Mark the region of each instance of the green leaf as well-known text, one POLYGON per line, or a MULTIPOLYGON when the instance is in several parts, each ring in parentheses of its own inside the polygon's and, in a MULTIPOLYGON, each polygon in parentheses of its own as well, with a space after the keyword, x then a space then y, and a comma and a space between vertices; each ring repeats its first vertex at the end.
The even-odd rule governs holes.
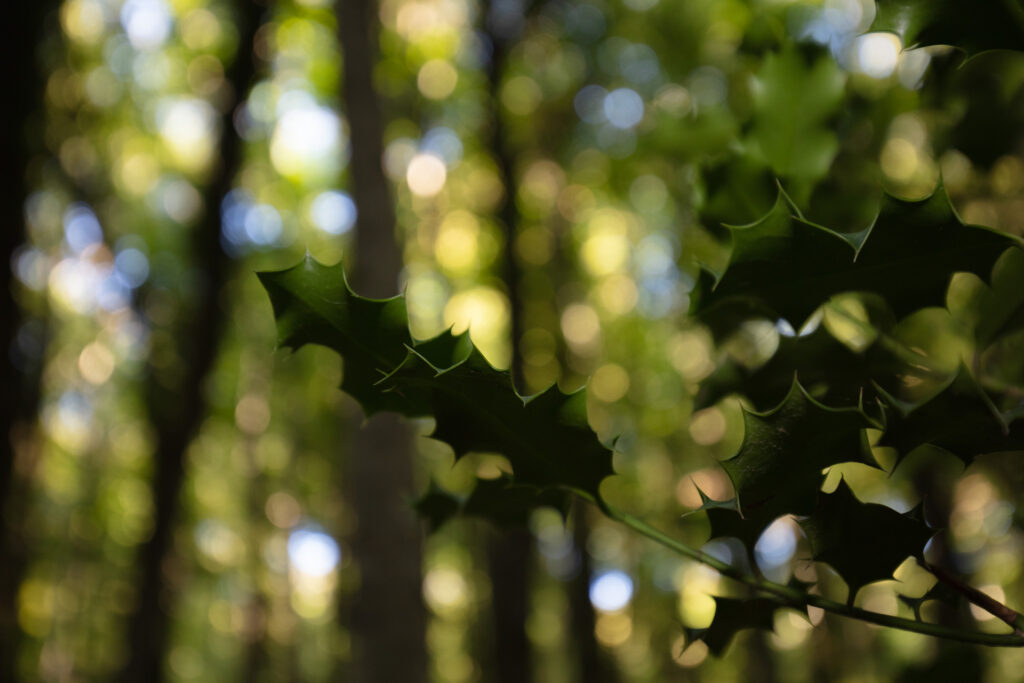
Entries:
POLYGON ((773 209, 756 224, 732 228, 733 248, 728 264, 722 273, 703 273, 694 296, 693 311, 703 318, 736 319, 738 310, 749 316, 783 317, 798 328, 818 306, 835 294, 846 292, 866 292, 882 296, 899 318, 924 307, 943 305, 950 278, 957 271, 967 271, 986 279, 999 256, 1009 246, 1020 243, 1019 238, 990 229, 965 225, 953 210, 945 190, 940 186, 932 196, 920 201, 905 201, 887 195, 872 226, 861 233, 839 233, 804 220, 782 190, 773 209))
POLYGON ((920 612, 924 603, 933 600, 940 602, 947 605, 954 605, 963 602, 963 596, 949 585, 939 580, 923 595, 919 597, 913 597, 902 595, 898 595, 899 600, 911 608, 914 612, 916 619, 921 620, 921 616, 920 612))
POLYGON ((842 98, 846 78, 835 60, 827 55, 821 55, 809 62, 799 50, 791 46, 779 53, 766 55, 758 73, 755 91, 755 116, 750 138, 752 152, 766 161, 776 175, 800 181, 812 181, 825 175, 838 149, 838 142, 834 133, 822 124, 836 112, 842 98))
POLYGON ((747 397, 757 410, 766 410, 778 404, 784 399, 796 375, 811 395, 821 402, 834 407, 858 405, 863 388, 871 389, 871 376, 866 355, 852 350, 832 336, 822 325, 806 336, 781 336, 775 354, 764 365, 751 369, 732 361, 727 361, 701 382, 694 404, 694 411, 713 405, 729 394, 739 393, 747 397))
POLYGON ((454 517, 461 516, 481 518, 502 527, 522 527, 526 525, 532 512, 540 507, 553 507, 566 515, 569 500, 566 492, 555 490, 543 490, 533 487, 516 485, 511 477, 503 476, 496 479, 477 479, 476 484, 468 497, 458 497, 432 484, 430 490, 415 502, 415 510, 426 519, 431 530, 435 530, 454 517))
POLYGON ((259 275, 271 298, 282 345, 297 348, 305 344, 320 344, 336 350, 344 359, 343 389, 357 399, 368 413, 390 409, 409 416, 434 415, 437 424, 433 438, 450 443, 458 458, 469 452, 499 453, 507 457, 514 471, 514 484, 538 487, 579 489, 598 499, 602 478, 613 474, 611 450, 601 444, 587 422, 585 395, 583 389, 566 395, 555 386, 527 399, 515 392, 508 370, 495 370, 472 344, 469 336, 446 333, 429 340, 414 341, 409 333, 404 297, 376 301, 355 295, 348 286, 341 265, 325 266, 308 257, 301 264, 284 271, 259 275))
POLYGON ((738 454, 721 463, 736 490, 740 513, 751 530, 746 536, 755 539, 775 519, 786 514, 807 515, 814 511, 826 467, 845 462, 859 462, 875 467, 863 428, 878 426, 858 408, 829 408, 812 399, 799 383, 795 382, 785 400, 772 411, 762 414, 744 412, 745 433, 738 454))
POLYGON ((962 366, 935 395, 922 403, 909 404, 886 394, 880 389, 890 410, 887 416, 885 430, 876 445, 895 448, 902 458, 921 445, 930 444, 946 450, 969 465, 977 455, 1001 451, 1024 450, 1024 418, 1011 422, 1001 414, 967 368, 962 366))
POLYGON ((889 31, 901 36, 905 46, 926 45, 950 45, 960 48, 970 55, 986 50, 999 49, 1024 50, 1024 8, 1018 0, 973 0, 968 4, 954 0, 877 0, 877 12, 870 31, 889 31))
POLYGON ((706 513, 710 528, 709 540, 730 537, 739 539, 748 550, 749 558, 753 558, 753 549, 761 533, 756 524, 752 524, 746 521, 740 513, 738 500, 734 498, 723 501, 712 500, 698 486, 697 488, 702 500, 702 505, 698 510, 706 513))
POLYGON ((1006 251, 993 268, 991 279, 991 289, 981 308, 981 316, 975 328, 975 335, 979 348, 983 348, 1001 336, 1024 329, 1024 250, 1016 247, 1006 251))
POLYGON ((773 630, 775 611, 785 606, 778 602, 767 598, 759 598, 743 599, 714 596, 716 610, 711 625, 705 629, 686 629, 687 641, 691 642, 698 639, 704 641, 712 655, 718 656, 722 654, 738 632, 746 629, 773 630))
POLYGON ((424 395, 438 424, 432 437, 445 442, 454 448, 457 459, 470 452, 499 452, 510 460, 517 483, 542 487, 567 487, 583 490, 597 497, 600 481, 613 473, 611 450, 601 444, 587 423, 585 390, 565 394, 555 385, 532 397, 523 398, 513 390, 508 371, 495 370, 475 348, 464 358, 447 367, 438 367, 417 348, 412 350, 402 366, 382 382, 382 388, 391 388, 398 394, 424 395))
POLYGON ((307 254, 302 262, 284 271, 259 273, 258 277, 269 295, 277 322, 279 346, 297 349, 307 344, 317 344, 333 349, 345 359, 342 389, 358 401, 368 415, 384 410, 393 410, 408 414, 408 403, 401 397, 385 393, 375 386, 385 375, 397 368, 407 355, 407 346, 412 344, 404 301, 401 297, 379 300, 360 297, 351 291, 340 263, 334 266, 324 266, 307 254))
POLYGON ((904 515, 884 505, 864 503, 858 500, 843 479, 834 493, 821 495, 814 513, 799 521, 809 541, 814 560, 830 564, 847 583, 850 591, 848 600, 851 604, 860 588, 875 581, 890 579, 896 568, 909 556, 922 557, 923 548, 934 533, 914 511, 904 515))
POLYGON ((777 184, 770 171, 764 163, 751 159, 749 155, 730 155, 704 167, 700 176, 704 198, 700 210, 701 221, 708 229, 719 231, 722 224, 741 224, 757 220, 773 205, 778 193, 777 184))
POLYGON ((463 499, 439 487, 432 481, 427 492, 418 498, 413 504, 414 508, 418 515, 426 521, 430 530, 435 531, 441 527, 447 522, 461 513, 464 501, 463 499))

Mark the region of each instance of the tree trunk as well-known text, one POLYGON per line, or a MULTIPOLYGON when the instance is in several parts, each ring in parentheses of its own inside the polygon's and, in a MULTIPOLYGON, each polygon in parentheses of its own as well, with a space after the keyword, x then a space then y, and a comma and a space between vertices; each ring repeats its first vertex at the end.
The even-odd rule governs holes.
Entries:
POLYGON ((495 530, 489 537, 488 555, 492 592, 493 659, 490 667, 493 671, 493 679, 501 683, 524 683, 533 680, 532 651, 525 627, 528 611, 530 557, 532 557, 533 541, 531 533, 524 529, 495 530))
POLYGON ((576 644, 580 683, 614 683, 618 678, 614 665, 606 654, 599 647, 595 637, 595 611, 589 596, 589 592, 592 569, 588 552, 586 547, 590 529, 587 506, 580 501, 575 501, 572 519, 574 544, 579 555, 579 571, 569 585, 571 621, 573 637, 576 644))
MULTIPOLYGON (((243 161, 243 144, 234 131, 233 111, 228 110, 221 119, 220 167, 204 193, 204 219, 194 228, 192 249, 193 271, 202 279, 195 300, 181 306, 176 329, 170 331, 181 368, 173 373, 149 366, 145 390, 146 407, 156 435, 153 476, 151 483, 154 517, 152 535, 137 551, 136 567, 138 572, 136 604, 127 621, 126 641, 130 655, 120 674, 120 681, 156 683, 165 679, 163 664, 168 644, 172 587, 165 574, 173 554, 173 534, 185 472, 185 455, 205 413, 204 382, 214 366, 226 317, 220 303, 220 293, 230 274, 231 264, 220 244, 220 201, 230 190, 243 161)), ((248 0, 239 3, 239 49, 226 76, 240 102, 255 77, 252 47, 262 14, 261 6, 248 0)))
POLYGON ((41 130, 29 128, 41 119, 43 80, 36 58, 47 16, 54 2, 15 3, 6 8, 8 25, 18 28, 9 32, 3 43, 4 63, 8 65, 7 90, 17 95, 9 97, 0 111, 0 122, 6 132, 0 139, 0 205, 4 227, 0 231, 0 263, 4 269, 4 285, 0 298, 0 458, 0 612, 0 681, 18 681, 17 654, 21 636, 17 611, 18 593, 26 562, 26 554, 19 524, 23 505, 23 484, 16 470, 16 443, 35 425, 38 409, 38 366, 42 353, 29 359, 18 348, 18 335, 23 322, 13 288, 12 257, 25 239, 24 203, 29 188, 26 176, 30 160, 41 138, 41 130))
MULTIPOLYGON (((519 391, 524 391, 523 360, 519 347, 523 332, 523 302, 521 296, 522 272, 515 255, 515 240, 522 220, 515 202, 518 188, 515 166, 516 155, 509 140, 501 112, 500 93, 511 43, 518 37, 524 17, 502 12, 489 1, 484 4, 484 32, 491 44, 491 52, 486 71, 488 82, 484 136, 489 154, 496 165, 505 192, 496 217, 504 236, 505 249, 501 273, 509 303, 510 316, 511 372, 514 384, 519 391)), ((527 683, 533 679, 532 648, 525 629, 529 599, 529 572, 533 554, 533 539, 528 530, 507 530, 488 535, 488 556, 492 593, 492 615, 493 649, 490 667, 499 683, 527 683)))
MULTIPOLYGON (((353 642, 353 681, 389 683, 400 681, 414 683, 426 680, 425 613, 422 600, 421 553, 421 527, 408 501, 413 492, 412 437, 410 426, 395 414, 387 413, 371 417, 356 434, 345 483, 357 517, 357 528, 351 542, 361 581, 352 605, 339 611, 348 612, 353 642)), ((378 297, 396 294, 402 262, 391 193, 383 168, 383 122, 379 99, 371 79, 377 56, 378 8, 374 0, 338 0, 337 11, 344 64, 343 99, 350 130, 352 195, 357 208, 352 286, 358 294, 378 297)), ((358 424, 358 416, 353 414, 353 424, 358 424)))

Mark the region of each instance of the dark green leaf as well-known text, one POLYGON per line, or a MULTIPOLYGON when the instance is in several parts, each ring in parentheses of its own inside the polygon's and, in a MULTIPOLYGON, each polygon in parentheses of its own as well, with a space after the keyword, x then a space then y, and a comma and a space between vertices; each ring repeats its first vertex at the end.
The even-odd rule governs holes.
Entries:
POLYGON ((908 556, 921 557, 925 545, 934 532, 916 515, 910 513, 903 515, 884 505, 861 503, 843 479, 834 493, 820 495, 815 512, 799 522, 809 540, 814 560, 829 563, 849 585, 849 599, 851 603, 861 587, 870 583, 891 578, 894 571, 908 556))
POLYGON ((980 318, 976 326, 975 335, 978 345, 982 348, 1003 335, 1024 329, 1024 250, 1016 247, 1008 250, 998 261, 992 271, 990 296, 985 297, 980 318))
POLYGON ((513 467, 515 484, 547 488, 576 488, 598 498, 601 479, 612 474, 612 452, 599 441, 587 422, 584 391, 564 394, 556 386, 527 399, 516 394, 508 371, 495 370, 474 347, 467 335, 443 334, 426 341, 413 341, 408 331, 404 297, 373 301, 351 293, 340 265, 327 267, 308 257, 295 268, 259 275, 271 298, 277 320, 281 344, 297 348, 305 344, 320 344, 336 350, 345 360, 342 388, 359 401, 368 413, 390 409, 409 416, 434 415, 437 425, 433 437, 451 444, 458 458, 471 451, 503 454, 513 467))
POLYGON ((929 444, 945 449, 968 464, 978 455, 995 452, 1024 449, 1024 420, 1019 419, 1010 423, 997 409, 966 367, 962 366, 956 375, 931 398, 920 404, 908 404, 885 394, 885 402, 891 409, 887 416, 885 429, 877 445, 895 448, 901 457, 922 445, 929 444))
POLYGON ((766 410, 780 403, 792 385, 794 376, 798 377, 802 386, 824 404, 832 406, 856 406, 860 400, 862 388, 871 388, 867 357, 852 350, 837 340, 822 326, 805 336, 780 336, 778 349, 768 362, 752 370, 734 361, 727 361, 702 381, 694 403, 694 409, 699 410, 714 404, 729 394, 739 393, 747 397, 757 410, 766 410))
POLYGON ((587 423, 585 393, 583 389, 566 395, 554 385, 537 395, 524 399, 513 391, 508 372, 494 369, 475 348, 463 359, 448 367, 436 367, 416 347, 400 367, 382 383, 381 388, 391 388, 396 393, 426 396, 437 424, 433 437, 452 446, 457 458, 471 452, 491 452, 504 454, 511 463, 517 483, 545 487, 568 487, 582 490, 596 496, 601 480, 612 473, 612 452, 599 442, 587 423))
POLYGON ((698 491, 702 500, 702 506, 698 509, 706 513, 710 528, 709 540, 728 537, 739 539, 751 554, 761 532, 756 525, 748 522, 740 515, 738 500, 734 498, 724 501, 711 500, 698 486, 698 491))
POLYGON ((701 221, 709 230, 724 231, 721 224, 742 224, 754 221, 765 214, 772 206, 777 196, 777 184, 771 172, 763 162, 756 162, 747 155, 730 155, 704 168, 701 177, 704 198, 700 210, 701 221))
POLYGON ((773 630, 775 611, 785 606, 778 602, 764 598, 741 599, 722 597, 714 597, 716 609, 712 624, 707 629, 687 629, 687 640, 691 641, 696 639, 703 640, 712 654, 718 657, 722 654, 738 632, 746 629, 773 630))
POLYGON ((435 531, 460 513, 464 502, 461 498, 442 489, 432 481, 429 490, 415 501, 413 506, 419 516, 426 521, 430 530, 435 531))
POLYGON ((864 432, 865 427, 876 426, 859 408, 828 408, 811 398, 799 383, 794 383, 784 402, 767 414, 744 412, 745 433, 739 452, 721 463, 732 482, 737 495, 739 509, 745 522, 751 529, 746 538, 756 538, 774 519, 786 514, 808 515, 815 510, 825 468, 842 462, 860 462, 874 467, 864 432))
POLYGON ((403 361, 412 342, 409 332, 404 300, 399 297, 382 300, 367 299, 353 293, 347 283, 342 265, 326 266, 307 255, 301 263, 284 271, 259 273, 259 279, 270 296, 278 328, 279 346, 297 349, 307 344, 323 345, 339 353, 345 361, 342 388, 360 403, 367 415, 383 410, 393 410, 408 414, 407 403, 402 398, 382 392, 374 385, 403 361))
POLYGON ((935 600, 948 605, 954 605, 963 601, 963 596, 949 585, 938 580, 923 596, 917 597, 911 597, 903 595, 898 596, 899 600, 913 609, 916 618, 920 621, 921 617, 920 611, 923 604, 928 601, 935 600))
POLYGON ((783 317, 798 328, 816 308, 833 295, 843 292, 866 292, 882 296, 896 315, 901 317, 926 306, 943 305, 950 278, 957 271, 967 271, 986 279, 1003 250, 1020 242, 1018 238, 986 228, 965 225, 954 212, 944 189, 940 187, 931 197, 920 201, 906 201, 887 196, 872 227, 860 233, 838 233, 804 220, 782 191, 773 209, 756 224, 731 228, 734 249, 724 272, 703 274, 694 297, 693 311, 705 318, 737 317, 736 312, 728 315, 722 310, 738 310, 749 316, 783 317))
POLYGON ((923 45, 951 45, 962 49, 969 54, 995 49, 1024 50, 1024 8, 1018 0, 973 0, 969 4, 952 0, 877 0, 877 11, 871 31, 891 31, 901 36, 906 46, 923 45))

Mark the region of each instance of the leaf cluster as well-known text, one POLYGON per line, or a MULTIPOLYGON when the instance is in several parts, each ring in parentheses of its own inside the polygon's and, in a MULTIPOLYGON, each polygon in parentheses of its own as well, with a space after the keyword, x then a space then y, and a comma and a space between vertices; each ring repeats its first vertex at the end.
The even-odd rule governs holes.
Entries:
MULTIPOLYGON (((721 462, 736 495, 720 502, 701 495, 713 538, 738 538, 750 556, 731 565, 672 540, 606 503, 600 484, 613 473, 611 449, 588 427, 584 390, 564 394, 555 384, 534 396, 519 396, 507 371, 493 368, 465 334, 444 333, 426 341, 411 337, 403 297, 379 300, 360 297, 349 288, 341 265, 325 266, 308 257, 290 270, 259 275, 273 305, 282 346, 326 345, 345 360, 342 387, 370 414, 384 410, 437 421, 432 437, 451 445, 457 459, 473 451, 506 456, 513 473, 478 482, 470 494, 458 496, 434 486, 415 505, 433 529, 458 515, 480 516, 502 525, 523 525, 538 505, 565 510, 570 494, 596 503, 609 517, 689 557, 706 563, 746 586, 743 597, 720 597, 711 627, 688 635, 703 638, 714 653, 722 652, 738 629, 771 627, 779 607, 817 605, 837 613, 908 630, 969 639, 920 620, 919 602, 911 601, 916 621, 876 614, 852 606, 860 587, 885 579, 909 556, 924 562, 924 546, 937 530, 925 524, 920 507, 906 513, 860 500, 844 480, 829 494, 822 490, 828 469, 849 462, 880 469, 874 449, 893 448, 897 462, 924 445, 946 450, 967 464, 986 453, 1024 450, 1024 417, 1012 378, 998 386, 979 381, 976 362, 946 373, 929 368, 927 354, 901 344, 886 328, 924 309, 947 306, 953 275, 967 272, 983 283, 974 289, 969 326, 977 359, 1024 329, 1024 252, 1020 238, 961 220, 941 183, 929 197, 914 201, 883 195, 868 226, 850 233, 811 221, 779 184, 773 206, 750 224, 724 226, 730 241, 728 260, 720 267, 704 266, 691 299, 691 313, 722 341, 750 320, 767 319, 786 329, 814 328, 783 337, 775 354, 758 368, 725 361, 700 385, 695 407, 709 407, 730 394, 744 397, 744 437, 737 453, 721 462), (806 536, 812 559, 830 565, 849 586, 848 605, 834 604, 807 591, 807 587, 773 584, 758 573, 753 547, 767 527, 784 515, 796 518, 806 536), (881 314, 856 322, 872 332, 867 347, 851 345, 814 320, 840 296, 854 296, 881 314), (928 393, 907 395, 899 387, 917 383, 924 374, 933 379, 928 393)), ((754 119, 746 136, 745 175, 757 179, 762 168, 805 191, 828 171, 838 152, 826 125, 842 97, 843 77, 831 60, 806 61, 790 48, 762 60, 754 119), (806 101, 796 94, 813 90, 819 96, 806 101)), ((873 29, 897 32, 907 45, 954 44, 969 55, 996 48, 1021 48, 1024 12, 1018 3, 993 0, 976 3, 969 12, 950 0, 880 0, 873 29)), ((729 184, 706 204, 711 214, 729 214, 743 193, 729 184)), ((979 636, 973 642, 1008 643, 979 636)))

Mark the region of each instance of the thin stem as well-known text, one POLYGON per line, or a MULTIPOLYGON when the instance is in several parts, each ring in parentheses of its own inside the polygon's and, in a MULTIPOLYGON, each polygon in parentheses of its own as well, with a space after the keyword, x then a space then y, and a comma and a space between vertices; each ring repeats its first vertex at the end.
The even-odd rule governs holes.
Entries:
POLYGON ((751 575, 700 550, 674 539, 635 516, 617 509, 601 499, 581 491, 574 491, 577 495, 596 505, 607 516, 675 552, 717 570, 723 575, 745 585, 758 592, 772 596, 782 602, 795 607, 815 606, 827 612, 891 628, 962 642, 1004 647, 1024 647, 1024 637, 1018 632, 1007 634, 995 634, 963 631, 935 624, 878 613, 835 601, 751 575))
POLYGON ((956 576, 942 567, 927 562, 922 565, 940 581, 949 586, 961 594, 972 603, 980 607, 1013 628, 1018 635, 1024 636, 1024 616, 990 596, 967 584, 956 576))

